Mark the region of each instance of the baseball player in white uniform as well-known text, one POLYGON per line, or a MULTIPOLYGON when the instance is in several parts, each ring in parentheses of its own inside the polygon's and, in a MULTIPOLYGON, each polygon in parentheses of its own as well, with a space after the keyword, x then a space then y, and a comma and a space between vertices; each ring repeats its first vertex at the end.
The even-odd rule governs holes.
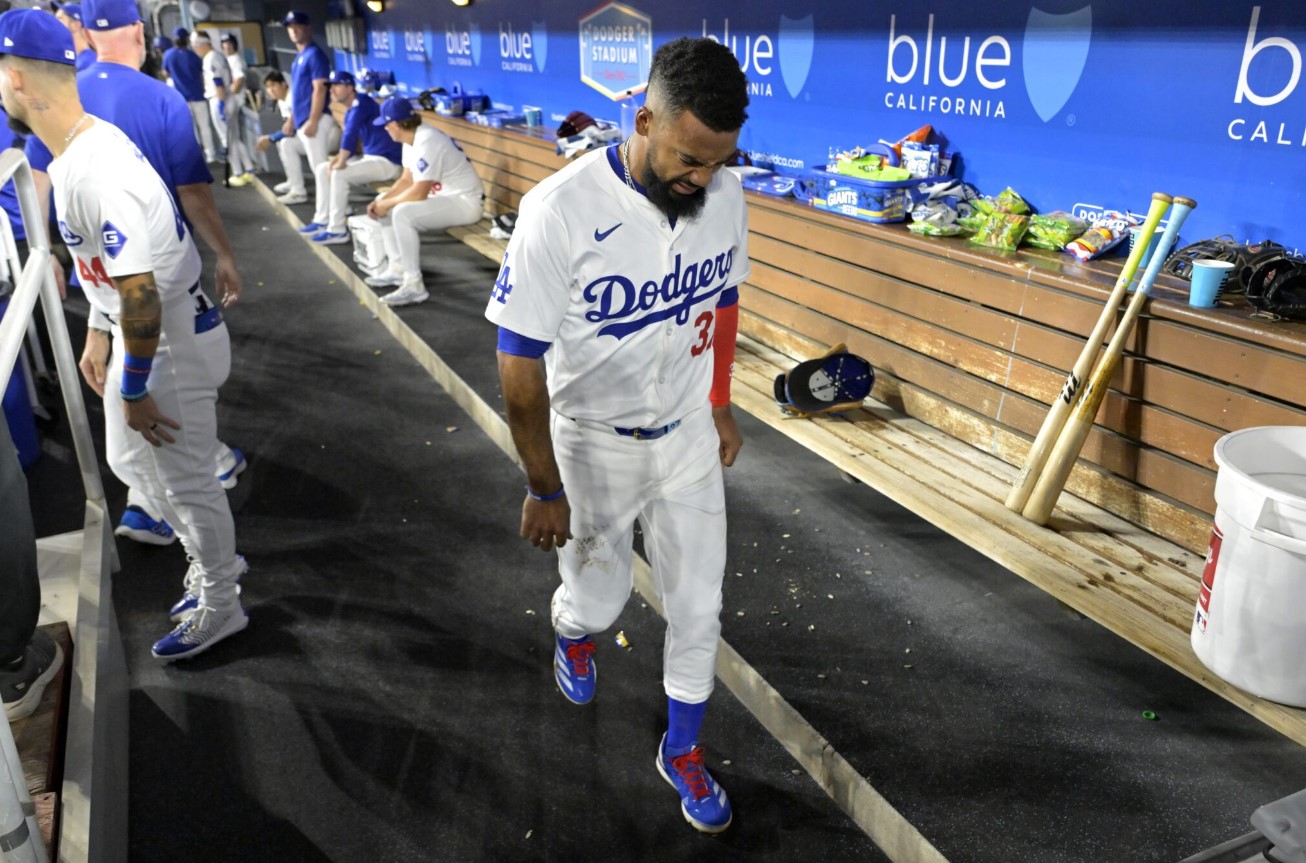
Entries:
POLYGON ((0 15, 0 95, 12 118, 28 126, 55 157, 49 166, 59 230, 72 256, 94 314, 105 316, 112 325, 112 360, 104 396, 107 462, 124 483, 166 504, 166 519, 177 528, 195 573, 196 594, 184 596, 171 610, 180 623, 153 646, 153 655, 166 661, 190 657, 246 627, 248 619, 238 600, 238 580, 247 567, 236 551, 234 527, 226 496, 214 472, 217 391, 230 369, 230 344, 220 311, 199 286, 200 260, 190 232, 166 186, 137 147, 117 127, 83 112, 73 71, 73 43, 66 29, 44 11, 23 9, 0 15))
POLYGON ((209 103, 212 122, 218 134, 221 147, 227 150, 227 159, 230 170, 229 186, 245 186, 254 179, 254 165, 239 131, 240 107, 232 87, 232 76, 226 56, 213 48, 210 37, 203 33, 195 33, 191 41, 202 62, 205 97, 209 103))
POLYGON ((374 124, 385 128, 393 140, 402 144, 402 174, 390 188, 368 205, 367 215, 382 222, 382 236, 390 266, 389 271, 365 280, 372 287, 399 286, 396 290, 381 297, 381 301, 394 306, 424 302, 429 296, 422 279, 420 264, 420 230, 432 231, 476 222, 482 215, 483 186, 469 159, 449 136, 423 121, 407 98, 393 97, 384 104, 374 124))
POLYGON ((729 407, 729 383, 737 326, 737 286, 748 276, 747 215, 739 181, 720 168, 734 156, 748 101, 746 81, 731 51, 709 39, 679 39, 661 47, 653 59, 645 106, 638 110, 634 136, 620 144, 585 155, 526 194, 486 314, 499 329, 499 364, 508 421, 528 476, 520 534, 545 551, 557 547, 561 583, 552 600, 555 679, 564 696, 581 705, 593 699, 597 676, 593 635, 607 629, 619 616, 631 591, 633 525, 637 518, 667 618, 663 676, 670 720, 655 762, 660 773, 679 793, 683 815, 697 830, 713 833, 726 829, 733 818, 728 797, 706 768, 698 734, 714 679, 727 544, 722 466, 732 465, 742 441, 729 407))

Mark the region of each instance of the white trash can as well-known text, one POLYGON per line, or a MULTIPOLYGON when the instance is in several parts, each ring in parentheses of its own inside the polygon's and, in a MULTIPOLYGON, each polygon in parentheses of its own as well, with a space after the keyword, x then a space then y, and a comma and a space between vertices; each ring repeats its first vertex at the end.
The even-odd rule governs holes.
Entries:
POLYGON ((1287 705, 1306 708, 1306 426, 1267 426, 1236 431, 1222 437, 1215 446, 1215 458, 1219 468, 1215 490, 1217 508, 1191 635, 1194 653, 1216 675, 1249 693, 1287 705))

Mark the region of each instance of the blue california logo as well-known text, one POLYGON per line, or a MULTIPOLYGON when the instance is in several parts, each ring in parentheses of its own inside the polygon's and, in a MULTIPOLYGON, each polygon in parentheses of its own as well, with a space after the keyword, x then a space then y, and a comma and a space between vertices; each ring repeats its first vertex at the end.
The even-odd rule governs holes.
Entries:
POLYGON ((1047 122, 1063 108, 1077 87, 1087 60, 1092 34, 1092 5, 1064 14, 1051 14, 1032 7, 1026 25, 1023 46, 1023 74, 1026 91, 1035 110, 1043 121, 1047 122))
MULTIPOLYGON (((887 109, 1005 119, 1008 111, 1006 95, 1014 54, 1011 40, 996 33, 987 36, 960 34, 946 22, 938 22, 934 13, 927 14, 923 33, 899 25, 898 14, 890 14, 886 82, 883 104, 887 109)), ((1030 9, 1020 47, 1023 82, 1032 107, 1043 122, 1048 122, 1064 108, 1076 90, 1086 64, 1092 37, 1092 6, 1064 14, 1050 14, 1036 8, 1030 9)))

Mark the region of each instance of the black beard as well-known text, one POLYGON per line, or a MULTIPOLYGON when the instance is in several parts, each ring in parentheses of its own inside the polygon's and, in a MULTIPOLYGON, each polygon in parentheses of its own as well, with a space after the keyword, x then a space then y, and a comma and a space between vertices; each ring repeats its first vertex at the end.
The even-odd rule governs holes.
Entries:
POLYGON ((32 137, 32 130, 27 125, 16 118, 12 115, 8 115, 7 123, 10 129, 18 135, 24 138, 32 137))
POLYGON ((694 220, 701 214, 706 202, 706 189, 702 188, 688 196, 676 192, 670 187, 677 181, 667 182, 657 176, 651 165, 651 152, 646 157, 639 180, 644 187, 648 198, 654 205, 672 219, 694 220))

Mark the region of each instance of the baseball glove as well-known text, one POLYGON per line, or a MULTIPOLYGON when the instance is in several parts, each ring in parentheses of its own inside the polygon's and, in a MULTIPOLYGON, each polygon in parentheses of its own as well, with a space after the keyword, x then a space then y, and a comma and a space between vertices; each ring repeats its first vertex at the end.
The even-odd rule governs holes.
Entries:
POLYGON ((1162 272, 1190 281, 1193 261, 1205 259, 1229 262, 1235 265, 1221 290, 1221 294, 1246 294, 1251 278, 1257 267, 1269 260, 1285 256, 1286 252, 1282 245, 1269 240, 1253 245, 1236 243, 1230 235, 1222 235, 1215 238, 1198 241, 1175 251, 1165 261, 1162 272))
POLYGON ((1306 261, 1285 255, 1261 263, 1250 278, 1246 296, 1248 302, 1255 310, 1252 315, 1276 321, 1284 319, 1306 320, 1306 261))

